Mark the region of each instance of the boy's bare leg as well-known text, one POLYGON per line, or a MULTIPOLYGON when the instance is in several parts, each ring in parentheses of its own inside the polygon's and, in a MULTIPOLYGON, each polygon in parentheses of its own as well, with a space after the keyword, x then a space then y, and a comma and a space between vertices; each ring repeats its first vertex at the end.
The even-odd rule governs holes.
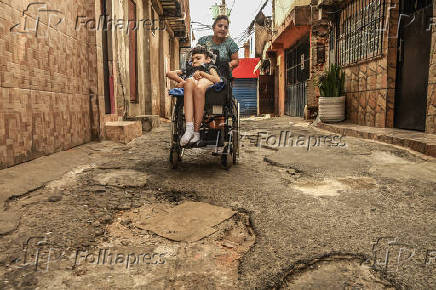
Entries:
POLYGON ((204 114, 205 99, 205 95, 207 88, 213 84, 213 83, 208 80, 204 78, 203 78, 198 81, 198 85, 194 88, 193 99, 194 97, 194 136, 191 142, 196 142, 200 140, 200 135, 199 133, 204 114))
POLYGON ((195 86, 194 82, 192 78, 188 78, 184 86, 184 105, 186 124, 186 129, 184 134, 181 139, 180 144, 182 146, 186 146, 193 137, 194 133, 194 125, 193 121, 194 117, 194 109, 193 94, 195 86))
POLYGON ((195 84, 194 85, 194 80, 192 78, 188 78, 186 81, 184 88, 184 104, 185 116, 186 122, 191 122, 192 124, 194 117, 194 106, 193 95, 195 84))

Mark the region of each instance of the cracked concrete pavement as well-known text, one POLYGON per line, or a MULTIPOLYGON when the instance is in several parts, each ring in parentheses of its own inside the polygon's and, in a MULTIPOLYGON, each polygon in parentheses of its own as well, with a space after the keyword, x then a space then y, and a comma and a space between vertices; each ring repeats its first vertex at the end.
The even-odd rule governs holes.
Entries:
POLYGON ((94 143, 0 171, 1 200, 3 204, 3 216, 10 220, 1 219, 0 254, 0 289, 28 288, 79 289, 90 286, 115 289, 130 288, 175 289, 269 289, 273 288, 296 289, 430 289, 436 287, 434 275, 436 260, 435 214, 436 164, 434 159, 398 147, 361 139, 343 137, 344 146, 314 146, 309 150, 304 146, 277 147, 264 141, 261 147, 255 146, 260 131, 277 136, 286 131, 306 136, 332 135, 295 118, 246 119, 241 123, 243 136, 239 164, 226 171, 220 167, 218 158, 211 156, 210 151, 197 149, 186 151, 178 170, 171 170, 168 163, 169 128, 166 124, 126 145, 108 142, 94 143), (141 226, 141 220, 147 221, 170 212, 188 202, 201 202, 232 211, 234 215, 214 226, 214 230, 198 241, 173 241, 141 226), (94 253, 94 259, 107 249, 114 253, 134 253, 135 259, 147 251, 150 263, 140 264, 139 260, 131 267, 93 263, 82 253, 94 253))

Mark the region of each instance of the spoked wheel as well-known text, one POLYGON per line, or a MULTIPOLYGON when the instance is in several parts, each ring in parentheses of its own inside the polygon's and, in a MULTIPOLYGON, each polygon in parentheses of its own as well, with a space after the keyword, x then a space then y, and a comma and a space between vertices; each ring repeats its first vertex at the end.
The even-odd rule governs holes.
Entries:
POLYGON ((233 110, 232 131, 232 142, 231 146, 232 156, 233 165, 237 163, 237 159, 239 156, 239 138, 240 140, 239 131, 239 113, 237 101, 234 98, 233 103, 233 110))
POLYGON ((179 152, 176 148, 172 148, 170 151, 170 154, 169 159, 172 169, 176 169, 178 166, 178 164, 181 160, 181 156, 179 152))
POLYGON ((227 170, 231 168, 233 164, 233 156, 235 155, 230 145, 230 148, 227 144, 224 148, 223 154, 221 156, 221 165, 227 170))
POLYGON ((180 105, 179 100, 173 102, 172 118, 171 131, 171 147, 169 156, 169 160, 172 168, 175 169, 178 167, 179 162, 181 162, 184 149, 180 147, 180 139, 184 132, 184 125, 183 106, 180 105))

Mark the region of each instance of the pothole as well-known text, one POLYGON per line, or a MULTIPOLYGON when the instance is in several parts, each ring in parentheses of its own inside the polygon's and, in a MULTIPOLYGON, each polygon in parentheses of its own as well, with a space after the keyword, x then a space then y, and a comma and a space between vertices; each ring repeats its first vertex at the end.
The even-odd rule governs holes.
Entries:
MULTIPOLYGON (((38 286, 47 286, 55 288, 59 285, 65 285, 69 288, 80 289, 90 285, 99 285, 109 289, 143 288, 148 289, 234 289, 238 282, 238 274, 239 260, 253 245, 255 241, 255 235, 249 221, 249 216, 243 213, 221 208, 224 214, 220 216, 223 221, 211 227, 212 231, 207 233, 204 238, 192 242, 184 241, 174 241, 163 237, 150 230, 145 230, 141 222, 153 219, 159 227, 158 221, 162 217, 162 224, 169 224, 163 217, 179 206, 166 203, 153 203, 115 215, 113 223, 107 226, 105 235, 97 246, 91 249, 83 249, 79 258, 79 264, 71 271, 53 271, 38 282, 38 286)), ((207 204, 203 209, 212 213, 212 206, 207 204)), ((190 222, 195 223, 200 221, 191 216, 190 222)), ((170 224, 169 230, 173 230, 178 224, 170 224)))
POLYGON ((104 186, 127 187, 144 187, 147 183, 147 175, 141 172, 133 170, 108 170, 110 171, 103 172, 96 175, 93 179, 96 184, 104 186))
POLYGON ((376 181, 372 178, 362 177, 355 177, 352 176, 348 177, 334 179, 332 178, 327 178, 322 181, 306 180, 294 185, 294 188, 301 191, 306 195, 319 196, 337 196, 347 190, 353 189, 354 190, 367 190, 377 187, 376 181))
POLYGON ((296 173, 302 173, 302 171, 291 167, 290 165, 284 164, 274 161, 267 157, 264 157, 264 162, 265 162, 269 165, 280 168, 285 169, 290 169, 294 171, 296 173))
POLYGON ((361 259, 351 256, 332 256, 323 258, 297 264, 284 280, 280 289, 344 289, 348 290, 379 289, 396 289, 395 285, 385 279, 377 272, 373 270, 367 265, 363 264, 361 259))
POLYGON ((158 190, 158 192, 157 197, 156 195, 157 200, 170 202, 171 203, 178 203, 184 200, 198 201, 199 199, 197 195, 193 192, 189 192, 177 190, 168 190, 162 191, 158 190))

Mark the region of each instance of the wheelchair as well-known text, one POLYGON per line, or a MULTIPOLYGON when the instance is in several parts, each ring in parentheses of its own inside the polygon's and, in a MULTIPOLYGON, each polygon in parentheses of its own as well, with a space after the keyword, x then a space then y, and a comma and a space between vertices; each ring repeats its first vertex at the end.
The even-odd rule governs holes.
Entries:
POLYGON ((171 133, 171 144, 169 156, 169 160, 172 168, 176 169, 181 161, 185 150, 196 148, 213 148, 212 155, 220 157, 221 165, 227 170, 234 164, 236 164, 239 156, 239 105, 236 99, 233 97, 232 90, 231 78, 223 78, 224 85, 219 92, 213 87, 207 88, 205 98, 205 110, 203 119, 200 130, 201 146, 191 145, 181 147, 180 140, 185 132, 184 99, 183 95, 175 95, 170 93, 172 102, 171 133))

